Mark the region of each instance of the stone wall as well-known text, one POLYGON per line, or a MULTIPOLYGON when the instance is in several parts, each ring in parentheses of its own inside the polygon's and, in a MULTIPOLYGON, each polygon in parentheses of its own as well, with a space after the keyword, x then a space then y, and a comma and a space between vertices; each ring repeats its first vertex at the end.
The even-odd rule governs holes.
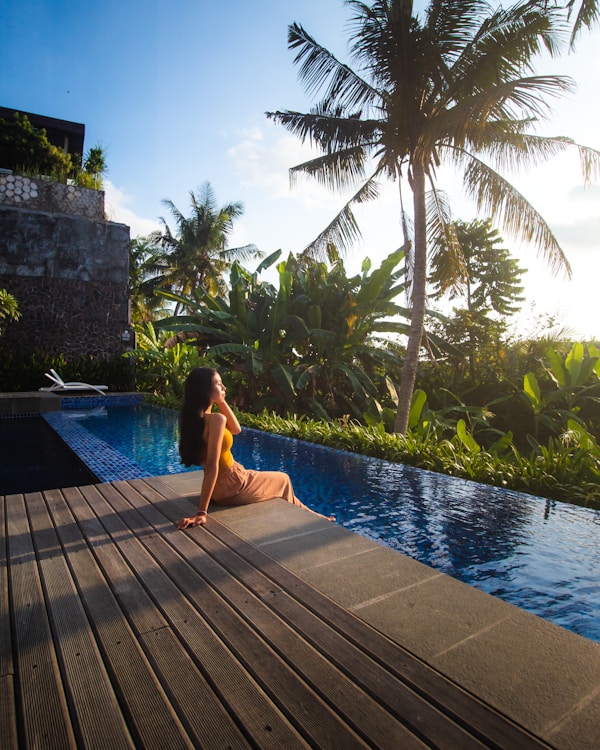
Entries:
POLYGON ((104 220, 104 192, 55 182, 47 180, 17 175, 0 173, 0 204, 23 208, 30 210, 74 215, 95 220, 104 220))
POLYGON ((49 355, 63 354, 68 360, 88 356, 108 359, 123 352, 128 346, 122 334, 129 329, 128 268, 129 258, 129 226, 63 213, 40 212, 16 207, 0 203, 0 285, 16 297, 22 316, 20 320, 6 324, 0 340, 0 352, 9 351, 16 356, 26 356, 37 350, 49 355))

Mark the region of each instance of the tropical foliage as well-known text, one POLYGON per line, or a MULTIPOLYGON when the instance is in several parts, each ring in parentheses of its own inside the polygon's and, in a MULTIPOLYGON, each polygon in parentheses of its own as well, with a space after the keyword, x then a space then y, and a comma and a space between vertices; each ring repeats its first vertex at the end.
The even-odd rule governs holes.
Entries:
POLYGON ((222 296, 199 290, 191 297, 162 293, 165 297, 185 307, 191 313, 159 320, 157 327, 198 348, 215 365, 233 373, 231 386, 237 405, 243 409, 258 410, 265 408, 282 413, 297 409, 327 418, 349 414, 362 419, 366 411, 378 418, 386 408, 393 408, 393 378, 398 376, 399 347, 393 336, 407 332, 407 326, 401 319, 407 312, 394 301, 404 290, 403 253, 393 253, 375 270, 367 259, 358 275, 347 277, 343 262, 330 247, 331 266, 323 262, 303 262, 292 256, 278 263, 280 251, 269 257, 252 274, 235 262, 231 269, 229 294, 222 296), (258 274, 277 263, 278 287, 259 280, 258 274))
POLYGON ((163 332, 158 332, 150 322, 145 325, 136 327, 136 349, 124 353, 125 358, 135 357, 137 388, 153 396, 155 401, 169 405, 179 405, 183 394, 183 386, 188 373, 194 368, 205 364, 196 349, 179 342, 169 341, 171 334, 163 332))
MULTIPOLYGON (((464 186, 482 214, 501 224, 507 232, 531 242, 555 271, 571 272, 568 262, 547 223, 502 174, 508 167, 521 168, 541 163, 570 147, 579 152, 586 182, 600 171, 600 154, 563 136, 541 137, 533 129, 548 116, 552 99, 571 90, 573 82, 562 76, 534 75, 532 65, 540 52, 559 53, 567 30, 564 5, 531 1, 493 7, 484 0, 432 0, 422 16, 414 15, 411 0, 376 0, 371 4, 348 0, 353 13, 350 26, 352 67, 342 63, 295 22, 289 27, 288 46, 295 51, 300 76, 310 94, 321 96, 311 112, 277 111, 267 115, 303 140, 319 146, 323 154, 291 169, 291 174, 306 173, 334 190, 351 189, 351 196, 334 220, 305 252, 318 254, 330 240, 344 250, 359 234, 352 206, 377 198, 381 179, 407 180, 413 199, 413 234, 401 200, 400 211, 405 234, 403 244, 410 253, 412 317, 401 383, 395 430, 406 432, 422 340, 425 314, 428 257, 445 253, 447 270, 458 273, 463 265, 462 251, 452 225, 448 201, 438 186, 439 167, 445 163, 461 173, 464 186)), ((596 3, 583 2, 575 24, 590 25, 597 16, 596 3)))
POLYGON ((531 436, 536 442, 561 433, 569 429, 576 429, 579 433, 591 431, 600 437, 600 425, 598 404, 600 404, 600 349, 591 344, 575 343, 564 358, 552 347, 547 348, 546 355, 545 379, 540 381, 534 372, 527 372, 523 378, 522 401, 529 408, 532 419, 531 436))
POLYGON ((453 227, 461 247, 464 266, 459 277, 454 277, 452 284, 448 281, 451 275, 446 272, 445 263, 447 256, 437 255, 432 264, 431 280, 436 299, 447 298, 457 304, 446 321, 438 321, 434 324, 437 331, 460 349, 462 353, 461 358, 449 358, 449 362, 455 370, 460 370, 466 362, 468 368, 467 377, 472 387, 493 376, 492 371, 499 368, 510 316, 519 311, 522 298, 521 274, 525 272, 505 247, 501 247, 502 239, 496 230, 492 229, 490 221, 475 221, 468 223, 457 221, 453 227))
POLYGON ((104 147, 99 144, 89 149, 82 159, 77 157, 73 158, 74 165, 71 173, 74 180, 79 186, 98 190, 102 190, 103 186, 103 177, 107 171, 107 167, 105 151, 104 147))
POLYGON ((72 163, 70 157, 61 149, 51 144, 44 129, 38 129, 34 127, 27 116, 16 113, 13 118, 0 118, 0 167, 16 171, 29 171, 34 170, 42 174, 49 175, 59 174, 65 177, 72 171, 72 163))
POLYGON ((386 432, 382 424, 366 427, 350 421, 327 422, 314 420, 304 416, 280 416, 265 412, 257 415, 241 414, 240 421, 247 426, 333 447, 483 483, 600 509, 600 452, 596 442, 583 432, 572 429, 558 438, 551 438, 537 450, 520 453, 510 445, 510 436, 495 448, 483 449, 469 436, 460 420, 456 424, 455 431, 441 440, 434 429, 428 435, 409 429, 406 435, 386 432))
POLYGON ((45 129, 35 127, 27 116, 16 112, 13 118, 0 118, 0 167, 20 173, 48 176, 61 183, 71 178, 79 186, 101 190, 103 185, 102 178, 107 170, 106 159, 103 146, 98 145, 90 149, 85 156, 65 153, 64 150, 50 143, 45 129))
MULTIPOLYGON (((175 219, 176 229, 172 231, 165 219, 161 218, 164 230, 155 232, 146 241, 157 248, 156 259, 160 264, 160 285, 179 295, 189 295, 199 288, 214 294, 224 293, 226 288, 224 275, 234 260, 244 261, 261 255, 254 245, 232 248, 228 248, 228 239, 235 222, 243 213, 243 205, 236 201, 219 208, 216 203, 215 195, 209 183, 205 183, 196 193, 190 192, 191 215, 187 217, 169 200, 162 201, 175 219)), ((180 312, 183 302, 177 305, 180 312)))
POLYGON ((0 336, 2 333, 2 326, 5 320, 18 320, 21 316, 16 298, 5 289, 0 289, 0 336))

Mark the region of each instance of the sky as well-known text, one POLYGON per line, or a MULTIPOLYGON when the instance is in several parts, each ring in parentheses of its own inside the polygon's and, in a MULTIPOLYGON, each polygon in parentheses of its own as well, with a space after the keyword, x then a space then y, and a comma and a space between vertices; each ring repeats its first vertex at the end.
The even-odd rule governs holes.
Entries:
MULTIPOLYGON (((189 215, 190 193, 209 181, 219 206, 239 200, 245 208, 231 237, 230 246, 252 243, 267 255, 274 251, 299 253, 331 220, 344 203, 344 198, 303 179, 291 188, 288 169, 310 157, 309 149, 265 116, 265 112, 286 109, 306 111, 315 103, 304 91, 287 44, 287 28, 293 21, 302 25, 311 36, 341 59, 347 61, 349 8, 340 0, 231 0, 224 4, 202 0, 77 0, 2 0, 0 7, 0 106, 86 124, 85 149, 101 144, 109 167, 104 180, 108 220, 128 224, 133 239, 160 227, 160 216, 175 227, 163 200, 171 200, 184 215, 189 215)), ((554 276, 533 249, 502 232, 504 244, 527 272, 523 278, 527 298, 515 329, 523 336, 545 332, 544 321, 552 315, 561 330, 576 338, 600 338, 600 320, 596 307, 600 281, 600 182, 585 190, 575 149, 525 174, 505 173, 549 223, 572 267, 572 280, 554 276)), ((600 28, 583 34, 574 52, 552 61, 541 61, 535 72, 570 75, 577 84, 577 92, 553 104, 554 118, 538 127, 541 135, 568 135, 580 143, 600 150, 600 54, 600 28)), ((401 244, 397 185, 385 185, 379 200, 356 211, 363 236, 344 261, 349 274, 358 271, 365 256, 375 265, 401 244)), ((456 220, 484 219, 466 199, 454 174, 443 172, 437 185, 450 195, 456 220)))

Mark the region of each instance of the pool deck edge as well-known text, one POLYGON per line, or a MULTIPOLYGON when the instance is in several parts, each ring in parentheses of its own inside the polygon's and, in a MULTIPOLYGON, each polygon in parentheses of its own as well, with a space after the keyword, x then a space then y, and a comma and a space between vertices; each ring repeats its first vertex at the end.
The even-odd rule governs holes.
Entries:
MULTIPOLYGON (((597 748, 600 731, 600 644, 582 637, 439 572, 404 555, 279 500, 256 505, 227 508, 211 506, 222 523, 284 565, 340 605, 349 610, 436 669, 559 750, 581 750, 597 748)), ((202 471, 159 477, 162 481, 181 496, 197 496, 201 485, 202 471)))

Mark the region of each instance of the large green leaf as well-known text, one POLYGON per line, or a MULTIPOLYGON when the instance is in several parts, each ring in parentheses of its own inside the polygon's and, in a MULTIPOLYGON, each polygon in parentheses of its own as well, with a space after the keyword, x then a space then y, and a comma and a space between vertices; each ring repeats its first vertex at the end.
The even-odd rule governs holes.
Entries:
POLYGON ((255 274, 259 274, 270 267, 278 260, 282 252, 280 248, 274 252, 266 258, 262 260, 256 269, 255 274))
POLYGON ((362 303, 366 301, 371 302, 377 299, 380 295, 385 285, 389 283, 393 269, 401 262, 404 257, 404 249, 402 248, 388 255, 381 264, 379 268, 369 276, 367 281, 363 283, 357 295, 357 301, 362 303))
POLYGON ((296 395, 296 391, 294 387, 293 379, 289 369, 278 363, 270 372, 275 382, 281 391, 284 397, 291 401, 296 395))
POLYGON ((413 393, 409 415, 409 419, 408 428, 411 429, 415 428, 420 422, 427 399, 426 393, 421 389, 416 389, 413 393))
POLYGON ((481 449, 479 445, 472 435, 467 431, 466 424, 464 419, 459 419, 456 426, 456 434, 464 446, 472 453, 479 453, 481 449))
POLYGON ((580 379, 581 371, 585 354, 583 343, 575 343, 565 358, 565 369, 569 375, 569 381, 568 385, 572 386, 581 385, 580 379))
POLYGON ((550 346, 546 351, 546 356, 550 365, 549 372, 553 379, 560 387, 567 387, 567 375, 564 367, 562 358, 558 352, 550 346))
POLYGON ((536 413, 539 412, 542 403, 541 398, 541 392, 537 378, 533 372, 528 372, 524 377, 524 381, 523 390, 530 401, 536 413))

